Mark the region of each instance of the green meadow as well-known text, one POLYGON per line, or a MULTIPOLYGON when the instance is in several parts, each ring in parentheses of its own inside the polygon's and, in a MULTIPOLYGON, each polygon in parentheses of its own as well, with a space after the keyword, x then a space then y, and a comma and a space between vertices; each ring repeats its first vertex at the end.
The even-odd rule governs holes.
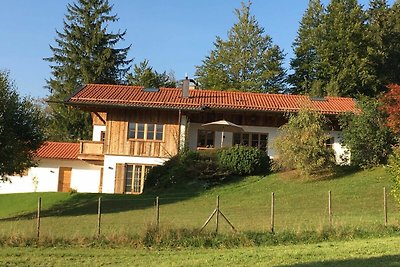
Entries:
MULTIPOLYGON (((56 238, 71 237, 91 237, 97 234, 97 212, 98 198, 101 197, 101 235, 112 235, 141 233, 155 223, 155 197, 159 195, 160 209, 160 227, 171 229, 178 228, 199 229, 216 207, 216 198, 220 195, 220 209, 238 231, 269 232, 271 225, 271 192, 275 193, 275 231, 279 232, 288 230, 295 231, 317 230, 329 226, 328 207, 328 190, 332 195, 332 221, 334 227, 368 228, 384 224, 383 197, 383 187, 387 187, 388 217, 388 225, 398 225, 399 211, 390 192, 391 181, 383 167, 370 170, 355 172, 346 171, 330 179, 308 180, 298 180, 289 173, 272 174, 267 176, 253 176, 231 181, 207 190, 196 182, 181 185, 162 193, 146 192, 141 195, 128 195, 64 193, 39 193, 0 195, 0 235, 36 237, 36 213, 38 196, 42 198, 41 236, 48 236, 56 238)), ((219 222, 219 232, 224 233, 233 232, 220 215, 219 222)), ((215 231, 216 227, 214 217, 204 231, 215 231)))

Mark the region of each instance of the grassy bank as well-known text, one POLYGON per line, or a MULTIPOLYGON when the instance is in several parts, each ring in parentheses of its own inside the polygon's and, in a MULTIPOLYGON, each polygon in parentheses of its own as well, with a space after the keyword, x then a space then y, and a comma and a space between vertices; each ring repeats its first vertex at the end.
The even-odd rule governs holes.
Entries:
MULTIPOLYGON (((325 229, 328 224, 328 190, 332 192, 333 227, 370 228, 383 224, 383 186, 390 188, 391 183, 383 167, 371 170, 352 173, 347 172, 332 179, 306 181, 295 179, 288 173, 271 175, 264 177, 255 176, 246 178, 209 189, 202 188, 200 184, 192 183, 177 186, 173 189, 162 193, 147 192, 139 196, 128 195, 72 194, 53 193, 0 195, 1 210, 0 227, 0 235, 35 236, 36 227, 35 212, 38 195, 42 197, 44 208, 40 235, 54 238, 73 237, 91 237, 97 233, 97 198, 102 195, 102 234, 106 236, 138 234, 142 233, 155 221, 154 200, 156 195, 160 195, 160 225, 167 229, 185 228, 190 229, 199 229, 215 208, 216 196, 220 196, 220 209, 239 231, 268 232, 270 228, 270 216, 271 192, 275 192, 275 231, 280 232, 288 230, 298 232, 325 229)), ((398 224, 399 212, 392 196, 388 195, 389 224, 394 225, 398 224)), ((219 230, 223 233, 231 233, 230 227, 220 219, 221 224, 219 230)), ((215 228, 214 219, 205 231, 213 231, 215 228)))

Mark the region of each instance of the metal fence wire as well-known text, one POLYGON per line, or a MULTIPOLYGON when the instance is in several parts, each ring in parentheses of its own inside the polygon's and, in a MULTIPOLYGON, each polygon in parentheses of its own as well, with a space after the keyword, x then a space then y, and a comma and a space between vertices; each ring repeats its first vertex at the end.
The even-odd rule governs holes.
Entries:
POLYGON ((187 196, 165 196, 150 198, 110 198, 104 197, 94 198, 71 207, 57 207, 57 210, 41 210, 42 203, 47 200, 39 197, 36 212, 10 218, 0 218, 0 234, 6 236, 14 235, 33 236, 51 236, 56 238, 71 237, 85 237, 119 235, 133 235, 142 233, 150 228, 168 228, 175 229, 182 228, 221 232, 244 231, 265 232, 289 230, 313 230, 328 226, 338 226, 365 227, 373 225, 396 224, 399 211, 392 196, 388 194, 385 188, 368 195, 335 194, 335 192, 318 193, 311 196, 302 194, 297 197, 289 197, 283 192, 266 194, 260 205, 255 205, 250 208, 239 201, 210 194, 200 198, 192 197, 189 202, 187 196), (370 199, 381 200, 373 202, 370 199))

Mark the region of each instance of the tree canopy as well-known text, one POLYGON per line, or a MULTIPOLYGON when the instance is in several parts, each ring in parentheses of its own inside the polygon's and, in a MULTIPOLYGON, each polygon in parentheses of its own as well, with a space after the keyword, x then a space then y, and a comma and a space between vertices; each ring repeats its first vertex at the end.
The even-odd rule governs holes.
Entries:
POLYGON ((215 48, 205 58, 200 66, 196 66, 196 77, 201 87, 206 89, 223 90, 232 90, 258 92, 278 92, 283 90, 285 86, 285 78, 286 74, 282 66, 284 55, 283 51, 276 45, 274 45, 270 36, 264 33, 264 29, 258 23, 254 15, 251 15, 250 10, 251 3, 246 4, 242 2, 241 9, 236 9, 235 13, 238 20, 228 32, 228 36, 227 40, 217 37, 214 44, 215 48))
POLYGON ((135 64, 134 63, 133 72, 128 74, 127 79, 127 84, 132 85, 143 86, 147 88, 155 87, 156 88, 164 87, 169 88, 174 88, 178 85, 173 74, 168 74, 164 71, 163 73, 159 73, 149 66, 149 60, 145 60, 141 62, 140 61, 139 65, 135 64))
POLYGON ((291 61, 291 67, 295 72, 289 76, 289 82, 295 87, 291 89, 294 93, 356 97, 359 95, 376 96, 385 91, 388 83, 399 83, 400 64, 398 59, 400 55, 400 39, 399 31, 400 27, 398 14, 399 4, 395 3, 392 7, 389 7, 386 0, 371 0, 369 10, 364 10, 357 0, 331 0, 325 9, 319 0, 310 0, 309 5, 301 21, 297 37, 293 45, 295 56, 291 61))
POLYGON ((108 28, 109 24, 118 20, 117 16, 112 13, 112 7, 107 0, 77 0, 75 4, 67 4, 67 12, 65 16, 63 32, 57 31, 56 46, 49 46, 54 56, 44 59, 51 63, 52 77, 46 82, 51 94, 49 98, 52 110, 52 117, 50 125, 50 138, 58 140, 72 140, 89 138, 91 131, 91 121, 90 114, 75 110, 71 110, 59 103, 84 84, 93 83, 99 83, 114 84, 123 82, 130 67, 131 60, 127 59, 127 53, 131 47, 115 48, 116 44, 123 39, 126 32, 109 32, 108 28))
POLYGON ((8 73, 4 71, 0 71, 0 179, 4 179, 7 175, 18 174, 22 173, 26 169, 35 165, 34 157, 34 153, 41 145, 45 139, 44 130, 44 118, 39 108, 33 104, 29 98, 21 99, 16 91, 13 81, 11 81, 8 73))
POLYGON ((400 137, 400 85, 399 85, 392 84, 388 86, 389 90, 380 100, 382 104, 381 108, 387 115, 388 116, 386 121, 391 130, 398 136, 400 137))

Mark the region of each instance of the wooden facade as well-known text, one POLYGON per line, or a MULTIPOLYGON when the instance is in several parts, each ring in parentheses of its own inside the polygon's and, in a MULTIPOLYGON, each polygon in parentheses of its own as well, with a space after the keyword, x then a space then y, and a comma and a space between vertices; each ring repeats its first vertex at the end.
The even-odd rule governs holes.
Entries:
POLYGON ((104 147, 104 153, 111 155, 142 156, 155 157, 170 157, 178 153, 179 118, 178 111, 152 110, 127 110, 118 109, 114 110, 110 110, 107 114, 107 122, 106 135, 104 147), (129 122, 142 123, 151 123, 163 125, 163 136, 162 140, 156 140, 134 139, 128 137, 128 132, 129 122))

